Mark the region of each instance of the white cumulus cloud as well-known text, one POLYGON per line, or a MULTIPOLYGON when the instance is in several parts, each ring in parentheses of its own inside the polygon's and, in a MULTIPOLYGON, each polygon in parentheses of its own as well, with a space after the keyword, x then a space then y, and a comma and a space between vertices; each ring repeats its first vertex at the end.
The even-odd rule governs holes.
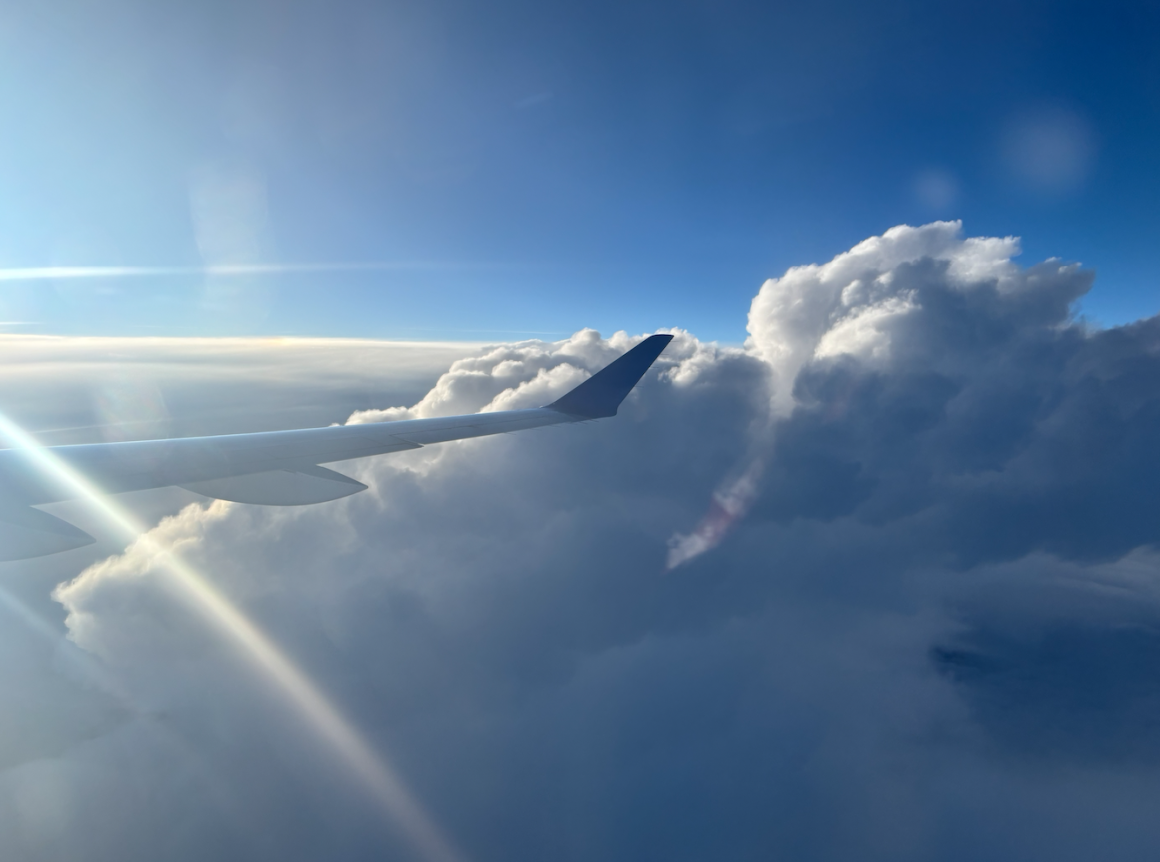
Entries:
MULTIPOLYGON (((442 835, 468 859, 733 859, 786 856, 820 859, 1135 858, 1160 837, 1147 798, 1160 768, 1160 737, 1155 728, 1160 529, 1148 504, 1160 477, 1160 320, 1095 331, 1071 318, 1071 304, 1091 286, 1091 273, 1058 260, 1021 268, 1015 238, 966 238, 956 222, 888 230, 822 265, 797 267, 763 285, 752 305, 746 348, 719 348, 682 331, 614 421, 467 441, 342 466, 371 490, 325 505, 290 510, 197 502, 157 526, 151 540, 178 553, 289 656, 399 777, 442 835)), ((116 684, 77 678, 105 718, 48 756, 0 771, 0 854, 7 858, 426 858, 249 664, 188 611, 143 545, 91 565, 56 591, 72 638, 116 684)), ((456 360, 422 398, 351 415, 353 422, 544 404, 635 343, 639 336, 583 331, 562 342, 498 345, 456 360)))

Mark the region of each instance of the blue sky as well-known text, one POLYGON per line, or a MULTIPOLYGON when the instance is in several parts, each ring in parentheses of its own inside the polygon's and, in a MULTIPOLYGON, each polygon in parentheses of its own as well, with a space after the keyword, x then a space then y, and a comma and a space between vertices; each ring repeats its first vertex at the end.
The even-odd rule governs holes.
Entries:
POLYGON ((10 331, 118 334, 263 334, 470 339, 681 326, 709 339, 740 342, 748 303, 761 282, 795 264, 818 262, 894 225, 959 217, 970 235, 1022 236, 1025 264, 1054 255, 1095 268, 1098 280, 1082 311, 1108 325, 1153 314, 1160 298, 1154 262, 1160 183, 1160 57, 1154 48, 1160 13, 1146 4, 984 3, 980 4, 506 3, 57 3, 8 6, 0 17, 0 264, 9 267, 379 262, 392 269, 210 278, 198 275, 0 283, 0 318, 10 331))

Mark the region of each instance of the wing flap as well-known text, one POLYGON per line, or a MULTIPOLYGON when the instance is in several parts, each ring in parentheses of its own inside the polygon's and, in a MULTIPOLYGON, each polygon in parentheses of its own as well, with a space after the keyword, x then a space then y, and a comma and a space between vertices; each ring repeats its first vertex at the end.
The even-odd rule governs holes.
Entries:
POLYGON ((368 486, 342 474, 322 467, 313 466, 288 470, 277 470, 184 484, 180 487, 213 498, 248 504, 282 506, 306 505, 339 499, 365 490, 368 486))

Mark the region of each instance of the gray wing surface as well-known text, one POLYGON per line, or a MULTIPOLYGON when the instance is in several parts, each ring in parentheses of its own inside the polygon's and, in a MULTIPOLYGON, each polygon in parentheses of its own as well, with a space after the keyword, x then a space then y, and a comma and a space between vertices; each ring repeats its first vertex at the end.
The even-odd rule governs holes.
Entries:
MULTIPOLYGON (((47 452, 54 460, 79 473, 107 494, 178 485, 213 498, 267 505, 303 505, 335 499, 366 489, 364 484, 319 465, 419 448, 431 444, 614 416, 619 405, 672 339, 669 334, 649 337, 557 401, 546 407, 425 419, 246 434, 51 447, 47 452)), ((60 519, 29 507, 75 498, 75 487, 44 469, 36 452, 23 449, 0 450, 0 561, 71 549, 92 541, 86 534, 60 519)))

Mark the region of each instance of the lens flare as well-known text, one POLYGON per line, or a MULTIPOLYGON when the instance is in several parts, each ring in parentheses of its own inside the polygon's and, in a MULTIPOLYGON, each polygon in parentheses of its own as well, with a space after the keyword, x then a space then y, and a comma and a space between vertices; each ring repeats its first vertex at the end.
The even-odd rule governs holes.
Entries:
POLYGON ((759 457, 753 457, 738 477, 725 479, 713 493, 709 509, 690 534, 675 534, 670 538, 666 570, 671 571, 719 545, 738 522, 745 517, 757 496, 758 484, 765 467, 764 460, 759 457))
POLYGON ((250 662, 297 711, 315 734, 326 743, 370 792, 425 857, 436 862, 460 862, 463 858, 436 826, 388 762, 376 752, 309 676, 293 663, 264 632, 192 566, 150 537, 147 528, 85 478, 1 414, 0 433, 14 446, 27 451, 40 469, 70 487, 78 498, 88 503, 106 522, 129 541, 146 542, 155 562, 171 576, 181 595, 223 635, 239 647, 250 662))

